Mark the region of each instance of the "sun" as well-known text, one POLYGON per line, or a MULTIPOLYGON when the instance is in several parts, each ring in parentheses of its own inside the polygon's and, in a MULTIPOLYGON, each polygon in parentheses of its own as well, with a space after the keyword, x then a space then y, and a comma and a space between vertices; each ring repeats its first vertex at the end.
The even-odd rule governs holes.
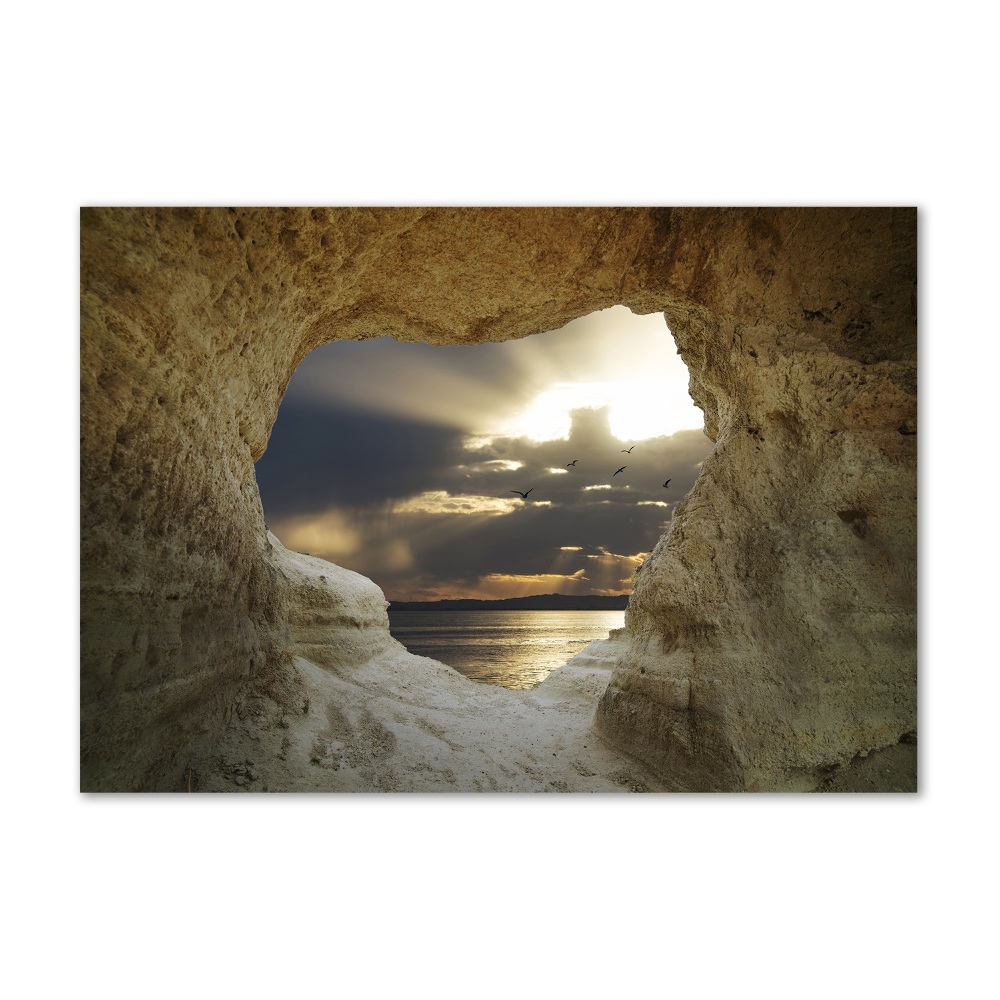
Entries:
MULTIPOLYGON (((643 440, 703 426, 703 415, 688 394, 688 372, 675 347, 662 315, 636 316, 620 305, 566 325, 560 348, 571 342, 574 326, 600 324, 607 334, 599 340, 591 336, 578 338, 588 350, 588 358, 573 357, 574 361, 585 368, 590 378, 541 380, 544 385, 524 409, 500 422, 492 431, 497 436, 522 437, 538 442, 568 438, 573 410, 608 407, 611 433, 621 441, 643 440), (594 377, 601 371, 612 377, 594 377)), ((547 367, 554 370, 560 358, 551 359, 547 367)))
POLYGON ((682 396, 676 385, 671 391, 669 380, 662 377, 647 377, 611 382, 571 383, 555 383, 536 396, 525 410, 503 423, 496 433, 500 436, 524 437, 536 442, 568 438, 571 424, 571 412, 576 409, 608 407, 611 433, 620 441, 642 440, 672 434, 679 430, 701 428, 703 421, 702 413, 691 402, 684 387, 682 396))

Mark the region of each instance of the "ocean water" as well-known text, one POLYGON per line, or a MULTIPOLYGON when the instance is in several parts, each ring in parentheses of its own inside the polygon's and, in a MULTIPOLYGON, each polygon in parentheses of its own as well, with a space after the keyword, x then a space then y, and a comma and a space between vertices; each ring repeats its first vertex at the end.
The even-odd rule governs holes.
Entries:
POLYGON ((517 690, 530 689, 594 640, 607 638, 611 630, 623 628, 625 611, 539 611, 529 610, 493 611, 415 611, 388 609, 391 634, 414 654, 433 658, 449 665, 473 680, 517 690))

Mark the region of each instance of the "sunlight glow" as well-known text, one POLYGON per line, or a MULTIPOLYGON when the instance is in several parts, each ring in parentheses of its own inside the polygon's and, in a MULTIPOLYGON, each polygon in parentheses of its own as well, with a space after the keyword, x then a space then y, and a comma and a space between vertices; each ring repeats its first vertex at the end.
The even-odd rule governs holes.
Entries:
POLYGON ((318 515, 297 517, 281 522, 274 526, 275 533, 287 547, 304 553, 345 559, 355 554, 362 546, 362 534, 347 514, 334 508, 318 515))
POLYGON ((477 451, 483 451, 489 448, 496 435, 486 434, 477 434, 475 435, 466 435, 462 440, 462 445, 465 450, 476 452, 477 451))
POLYGON ((373 560, 386 572, 404 572, 413 569, 415 563, 413 553, 408 541, 401 537, 395 537, 383 532, 374 537, 362 527, 355 525, 344 512, 333 508, 324 512, 280 520, 273 525, 273 533, 290 549, 319 557, 349 568, 359 559, 373 560))
MULTIPOLYGON (((584 569, 581 569, 571 574, 548 573, 544 574, 517 574, 491 573, 480 577, 480 583, 490 588, 500 585, 502 593, 514 596, 525 596, 542 593, 565 592, 568 588, 572 593, 577 591, 571 585, 591 582, 584 569)), ((586 587, 588 592, 592 588, 586 587)))
MULTIPOLYGON (((525 463, 520 461, 501 459, 495 459, 469 465, 459 465, 458 468, 464 470, 468 469, 472 472, 478 472, 515 471, 523 467, 525 463)), ((466 440, 488 441, 488 439, 477 438, 466 440)))
POLYGON ((395 513, 463 514, 498 515, 509 514, 517 508, 518 502, 516 497, 506 498, 476 495, 456 495, 441 491, 428 491, 398 502, 394 506, 395 513))
POLYGON ((525 581, 527 580, 536 581, 544 579, 581 580, 586 579, 585 572, 583 568, 571 574, 515 574, 493 573, 487 574, 481 577, 482 580, 493 582, 514 580, 525 581))
POLYGON ((536 396, 527 409, 499 425, 497 435, 526 438, 538 442, 569 438, 570 412, 576 409, 610 407, 609 421, 612 433, 621 441, 642 440, 702 426, 703 419, 700 411, 693 407, 685 389, 683 398, 671 398, 665 390, 662 379, 648 377, 629 381, 601 382, 556 382, 536 396))
POLYGON ((537 442, 568 438, 571 412, 576 409, 608 407, 612 434, 621 441, 637 441, 703 427, 704 417, 688 395, 689 376, 661 314, 635 315, 621 305, 575 320, 563 327, 564 338, 536 356, 533 381, 537 390, 526 406, 493 423, 492 432, 499 436, 524 437, 537 442), (585 357, 571 356, 574 335, 585 348, 585 357), (599 341, 592 336, 598 328, 609 334, 599 341), (566 379, 565 371, 575 367, 576 378, 566 379))
POLYGON ((688 395, 688 373, 661 313, 635 314, 622 304, 572 320, 561 328, 502 343, 460 346, 444 346, 391 342, 389 337, 369 342, 337 342, 316 349, 314 363, 294 375, 297 398, 325 404, 336 398, 339 406, 463 430, 478 436, 525 436, 537 442, 565 438, 569 429, 569 413, 572 409, 609 407, 611 432, 622 441, 641 440, 703 426, 703 416, 688 395))

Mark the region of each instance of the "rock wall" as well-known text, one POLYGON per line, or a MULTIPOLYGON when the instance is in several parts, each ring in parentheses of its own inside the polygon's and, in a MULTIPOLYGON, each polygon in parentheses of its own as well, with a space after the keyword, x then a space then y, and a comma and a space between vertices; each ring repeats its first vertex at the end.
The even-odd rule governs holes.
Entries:
POLYGON ((748 221, 741 245, 720 238, 711 279, 699 285, 700 306, 666 306, 667 319, 691 373, 691 389, 717 445, 699 480, 646 564, 630 601, 627 624, 631 642, 600 705, 599 722, 610 737, 673 779, 677 788, 772 790, 816 787, 853 757, 912 738, 916 728, 916 503, 915 212, 808 211, 748 221))
MULTIPOLYGON (((691 391, 718 446, 704 473, 642 571, 626 620, 627 652, 619 658, 597 717, 605 738, 651 765, 671 787, 706 789, 812 788, 857 755, 911 738, 916 728, 916 212, 903 209, 104 209, 81 213, 81 786, 93 790, 180 790, 193 757, 207 755, 235 714, 248 727, 271 727, 302 695, 291 652, 348 644, 313 635, 302 611, 316 600, 272 555, 253 475, 288 380, 301 359, 322 342, 383 336, 437 343, 499 341, 559 327, 574 317, 621 302, 638 312, 663 311, 691 373, 691 391)), ((377 613, 351 624, 355 652, 384 641, 377 613)), ((336 610, 336 580, 323 600, 336 610)))

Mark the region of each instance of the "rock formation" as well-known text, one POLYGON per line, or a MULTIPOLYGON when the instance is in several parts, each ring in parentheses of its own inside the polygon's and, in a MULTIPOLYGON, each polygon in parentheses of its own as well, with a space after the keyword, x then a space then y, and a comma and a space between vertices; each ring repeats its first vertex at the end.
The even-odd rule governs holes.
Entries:
POLYGON ((377 586, 344 585, 338 569, 281 559, 265 528, 254 473, 291 373, 311 349, 326 341, 384 336, 434 343, 500 341, 560 327, 575 317, 622 302, 636 313, 663 312, 692 375, 690 387, 717 449, 640 573, 596 723, 606 742, 643 762, 668 789, 769 790, 841 787, 848 764, 883 748, 914 745, 916 726, 916 212, 911 209, 103 209, 84 209, 81 218, 81 786, 87 790, 183 790, 196 761, 221 760, 227 732, 265 744, 301 714, 309 683, 298 663, 360 668, 389 643, 377 586))

